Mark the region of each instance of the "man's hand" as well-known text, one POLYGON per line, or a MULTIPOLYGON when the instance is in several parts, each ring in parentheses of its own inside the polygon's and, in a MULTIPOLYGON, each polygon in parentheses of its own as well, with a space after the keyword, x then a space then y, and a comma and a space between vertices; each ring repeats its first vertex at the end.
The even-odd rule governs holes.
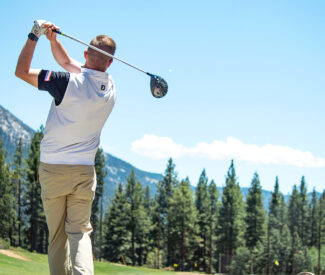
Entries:
POLYGON ((42 24, 42 28, 47 29, 46 35, 47 39, 51 42, 55 41, 57 38, 57 34, 52 30, 59 30, 60 28, 54 25, 54 24, 50 22, 46 22, 42 24))
POLYGON ((39 37, 47 32, 47 29, 42 27, 42 25, 47 21, 43 20, 36 20, 35 19, 34 24, 30 33, 29 36, 30 39, 36 41, 40 38, 39 37))

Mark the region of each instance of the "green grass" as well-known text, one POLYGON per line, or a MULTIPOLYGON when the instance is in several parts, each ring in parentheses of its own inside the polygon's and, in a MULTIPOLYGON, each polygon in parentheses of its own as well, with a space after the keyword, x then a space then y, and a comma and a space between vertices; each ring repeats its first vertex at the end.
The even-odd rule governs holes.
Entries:
MULTIPOLYGON (((29 260, 30 261, 25 261, 6 256, 7 255, 0 254, 0 275, 48 275, 49 273, 47 258, 47 255, 32 253, 22 249, 9 249, 13 252, 29 260)), ((98 275, 108 274, 121 275, 143 275, 155 274, 160 275, 171 275, 176 274, 175 272, 153 269, 139 267, 135 267, 123 266, 110 263, 106 262, 95 262, 95 274, 98 275)))
POLYGON ((147 275, 151 274, 164 275, 173 275, 177 274, 175 272, 152 269, 140 267, 132 267, 115 265, 110 263, 96 262, 95 263, 95 274, 101 275, 106 274, 123 275, 127 274, 138 275, 144 274, 147 275))
POLYGON ((16 259, 2 254, 0 254, 0 274, 20 275, 25 274, 23 275, 42 274, 49 274, 47 259, 47 255, 38 254, 36 253, 32 253, 25 251, 21 249, 11 249, 11 251, 28 259, 30 261, 25 261, 16 259))

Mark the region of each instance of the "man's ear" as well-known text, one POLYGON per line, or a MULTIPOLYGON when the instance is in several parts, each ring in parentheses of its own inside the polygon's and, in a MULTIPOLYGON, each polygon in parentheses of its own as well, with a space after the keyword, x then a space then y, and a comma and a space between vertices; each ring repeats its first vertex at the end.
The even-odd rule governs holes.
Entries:
POLYGON ((112 57, 107 66, 107 69, 112 63, 114 59, 112 57))
POLYGON ((84 52, 84 58, 87 59, 87 55, 88 53, 86 49, 84 52))

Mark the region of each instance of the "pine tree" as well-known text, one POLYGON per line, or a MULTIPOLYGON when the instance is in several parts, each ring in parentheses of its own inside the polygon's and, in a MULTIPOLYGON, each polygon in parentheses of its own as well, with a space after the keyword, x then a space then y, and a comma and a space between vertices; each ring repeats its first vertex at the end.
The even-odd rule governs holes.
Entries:
POLYGON ((209 232, 208 243, 208 270, 207 268, 208 273, 212 273, 214 270, 215 263, 214 259, 215 245, 216 240, 215 239, 215 235, 216 227, 218 223, 218 214, 220 207, 219 197, 219 193, 215 183, 212 179, 208 187, 209 208, 208 215, 209 232))
POLYGON ((182 180, 178 186, 174 189, 173 196, 169 199, 168 222, 170 229, 170 233, 169 237, 171 242, 170 249, 170 255, 174 264, 177 264, 178 268, 176 269, 183 271, 192 269, 193 265, 193 252, 198 245, 199 240, 198 236, 197 217, 197 211, 194 205, 193 198, 193 194, 190 187, 190 183, 188 179, 182 180))
POLYGON ((208 179, 206 175, 205 168, 201 174, 199 180, 196 191, 196 198, 195 203, 198 214, 198 222, 200 242, 197 249, 196 254, 196 261, 200 269, 206 272, 208 271, 209 263, 208 265, 209 257, 209 250, 208 245, 210 235, 209 232, 210 228, 209 219, 209 206, 208 183, 208 179))
POLYGON ((151 223, 152 225, 150 233, 150 238, 152 241, 152 243, 154 254, 153 266, 158 269, 162 267, 162 262, 163 254, 162 256, 163 240, 163 230, 162 217, 161 215, 162 209, 158 201, 158 191, 155 196, 152 204, 151 219, 151 223))
POLYGON ((16 150, 14 157, 12 177, 13 189, 13 193, 15 198, 14 205, 16 219, 14 220, 15 224, 11 228, 15 229, 18 240, 18 244, 14 244, 21 247, 22 245, 22 226, 23 222, 22 215, 22 206, 23 208, 22 202, 23 180, 23 148, 22 139, 20 138, 17 145, 16 150))
POLYGON ((281 193, 280 202, 280 212, 279 219, 282 226, 285 224, 288 224, 288 206, 286 200, 285 202, 285 198, 281 193))
POLYGON ((245 238, 246 242, 246 246, 249 250, 251 255, 251 266, 250 270, 253 275, 254 272, 254 258, 256 258, 257 250, 258 246, 262 244, 264 240, 265 236, 265 216, 266 216, 263 204, 262 188, 261 187, 259 177, 257 173, 255 173, 249 189, 247 198, 246 203, 246 218, 245 216, 246 229, 245 238))
POLYGON ((239 184, 238 184, 233 161, 231 161, 231 164, 227 173, 226 180, 226 184, 223 190, 222 201, 220 209, 219 218, 218 233, 219 253, 226 255, 226 265, 230 265, 232 257, 235 253, 236 249, 243 244, 243 236, 245 232, 244 227, 244 219, 245 211, 243 201, 243 197, 240 188, 239 184))
MULTIPOLYGON (((177 174, 175 171, 175 165, 173 162, 172 158, 171 157, 168 161, 167 166, 165 171, 163 180, 163 184, 166 194, 168 198, 172 196, 173 190, 173 188, 177 186, 178 182, 177 178, 177 174)), ((168 205, 169 199, 166 200, 167 205, 168 205)))
POLYGON ((96 153, 95 160, 95 168, 96 172, 97 184, 95 196, 92 206, 92 210, 91 219, 90 219, 93 229, 91 237, 93 245, 93 252, 96 258, 101 259, 102 255, 102 230, 103 208, 103 198, 105 178, 107 174, 107 170, 105 168, 105 159, 102 148, 99 148, 96 153))
POLYGON ((153 227, 152 224, 152 210, 153 200, 150 195, 150 190, 149 186, 146 186, 143 193, 143 205, 146 218, 145 220, 147 225, 147 228, 145 236, 145 240, 146 246, 143 245, 143 263, 147 263, 147 258, 149 253, 152 251, 153 247, 153 241, 151 238, 151 232, 153 227))
POLYGON ((174 187, 176 187, 178 183, 177 179, 177 175, 175 171, 175 165, 172 160, 171 157, 168 161, 166 169, 164 175, 163 180, 158 183, 157 190, 157 196, 156 200, 160 206, 162 219, 163 219, 162 223, 166 224, 168 208, 169 206, 169 198, 172 196, 174 187))
POLYGON ((292 239, 289 227, 285 224, 279 234, 280 234, 280 241, 275 243, 274 248, 277 247, 277 253, 273 259, 273 263, 274 271, 278 271, 284 273, 282 274, 286 274, 290 273, 291 265, 292 250, 291 247, 292 243, 292 239), (279 262, 279 266, 274 265, 274 264, 275 259, 279 262))
POLYGON ((309 245, 312 246, 316 246, 317 244, 317 216, 316 212, 317 202, 317 194, 315 188, 313 188, 311 203, 310 208, 311 208, 310 213, 311 211, 311 226, 310 233, 311 231, 310 237, 310 241, 309 245))
POLYGON ((133 169, 131 173, 127 179, 126 192, 126 199, 129 205, 129 215, 127 228, 130 233, 131 237, 131 246, 127 256, 131 259, 132 265, 143 265, 145 257, 144 252, 145 248, 149 242, 149 218, 146 214, 144 207, 143 198, 143 192, 141 183, 136 181, 136 179, 133 169))
POLYGON ((128 250, 130 249, 130 241, 131 243, 130 233, 127 229, 129 218, 130 206, 127 202, 125 192, 124 192, 122 183, 120 183, 110 206, 107 211, 105 218, 105 226, 104 251, 103 257, 109 261, 118 262, 125 258, 128 250))
POLYGON ((269 227, 276 229, 281 230, 284 221, 282 217, 282 204, 281 206, 283 197, 284 198, 282 194, 279 190, 279 181, 278 177, 276 177, 275 186, 274 185, 274 190, 272 193, 271 201, 269 207, 269 227))
POLYGON ((12 244, 11 236, 12 238, 12 232, 11 230, 14 217, 13 205, 14 199, 12 192, 12 186, 10 178, 10 174, 9 165, 6 164, 6 153, 4 152, 2 139, 0 142, 0 238, 5 239, 5 240, 10 239, 12 244))
POLYGON ((144 205, 144 195, 141 183, 139 182, 137 183, 137 187, 140 197, 141 195, 140 201, 141 199, 140 204, 136 214, 138 224, 136 230, 136 249, 137 261, 137 265, 141 266, 145 264, 147 259, 148 254, 150 250, 150 234, 151 224, 150 217, 147 210, 144 205))
POLYGON ((251 274, 250 271, 250 257, 251 257, 249 249, 246 247, 240 247, 236 249, 236 254, 233 258, 232 262, 229 266, 228 268, 230 272, 230 274, 243 275, 251 274))
POLYGON ((279 190, 279 181, 278 177, 276 177, 274 189, 269 206, 269 211, 267 231, 267 273, 271 273, 271 270, 276 269, 281 269, 273 264, 275 260, 279 261, 280 248, 281 244, 281 233, 284 225, 285 217, 285 209, 286 207, 283 194, 279 190))
POLYGON ((321 254, 322 246, 325 242, 325 189, 322 194, 317 203, 316 209, 317 225, 317 239, 318 259, 318 274, 321 274, 322 270, 321 259, 321 254))
POLYGON ((288 213, 289 215, 289 226, 291 234, 292 239, 291 250, 292 255, 291 256, 291 268, 290 273, 294 274, 296 270, 295 264, 295 258, 296 258, 295 254, 297 250, 297 245, 299 236, 298 232, 299 222, 297 218, 297 209, 299 209, 300 203, 300 196, 296 185, 294 185, 292 193, 290 197, 288 213))
POLYGON ((281 237, 281 231, 277 229, 270 227, 268 227, 268 231, 266 248, 267 264, 266 270, 266 274, 276 274, 279 268, 279 267, 275 265, 275 260, 279 263, 281 263, 280 253, 281 237))
POLYGON ((38 178, 38 169, 40 161, 40 143, 43 136, 42 128, 35 133, 32 139, 28 156, 26 169, 27 179, 25 201, 25 213, 28 220, 28 224, 29 228, 27 230, 29 246, 30 251, 35 251, 43 253, 47 253, 48 239, 48 231, 42 205, 41 194, 41 187, 38 178))
POLYGON ((296 271, 309 270, 311 270, 312 266, 311 262, 311 258, 308 252, 308 247, 303 244, 302 240, 299 235, 298 231, 294 234, 296 234, 295 239, 295 250, 296 250, 294 254, 294 270, 291 271, 293 272, 291 273, 296 274, 296 271))
POLYGON ((148 186, 147 185, 144 189, 144 207, 146 210, 149 216, 151 213, 151 205, 152 203, 150 193, 150 187, 148 186))
POLYGON ((171 243, 168 240, 169 233, 169 229, 167 221, 168 219, 169 199, 173 194, 173 189, 178 185, 177 174, 175 171, 175 165, 170 157, 168 161, 166 169, 164 175, 163 180, 159 182, 157 186, 157 190, 154 201, 154 206, 152 220, 153 224, 153 228, 151 232, 151 236, 155 241, 155 245, 157 252, 157 266, 161 265, 160 259, 163 258, 166 265, 172 265, 172 260, 170 254, 170 247, 171 243), (162 247, 164 249, 162 252, 162 247))
POLYGON ((309 201, 307 193, 307 187, 306 182, 304 176, 302 176, 301 181, 299 188, 299 193, 300 197, 299 202, 299 206, 296 210, 296 214, 297 214, 296 218, 298 219, 298 229, 297 227, 298 232, 297 232, 302 242, 303 247, 304 246, 308 246, 309 245, 310 225, 310 216, 308 212, 309 201))

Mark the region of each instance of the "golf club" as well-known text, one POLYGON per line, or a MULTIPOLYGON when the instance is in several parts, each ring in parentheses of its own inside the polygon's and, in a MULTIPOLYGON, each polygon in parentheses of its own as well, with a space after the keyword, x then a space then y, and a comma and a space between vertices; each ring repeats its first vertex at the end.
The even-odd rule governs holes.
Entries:
POLYGON ((168 85, 166 81, 161 77, 157 75, 152 74, 123 60, 112 55, 92 45, 86 43, 76 38, 61 32, 61 31, 54 29, 52 30, 55 32, 61 35, 69 38, 99 52, 105 55, 115 59, 139 71, 144 73, 149 76, 150 76, 151 80, 150 81, 150 87, 152 95, 157 98, 161 98, 161 97, 165 96, 168 90, 168 85))

